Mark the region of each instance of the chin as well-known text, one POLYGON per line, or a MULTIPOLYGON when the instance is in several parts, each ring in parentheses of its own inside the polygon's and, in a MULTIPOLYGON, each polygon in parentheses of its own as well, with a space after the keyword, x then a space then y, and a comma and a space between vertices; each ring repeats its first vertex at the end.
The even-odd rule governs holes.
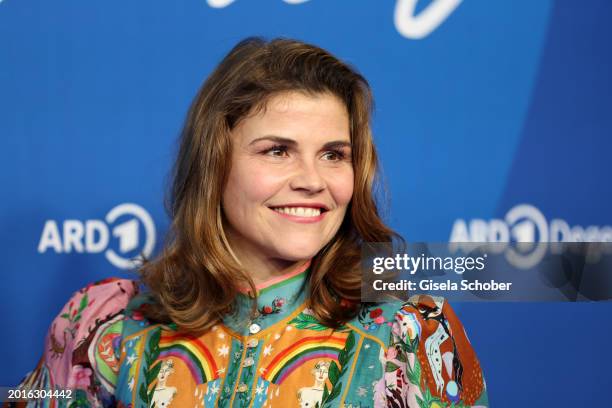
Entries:
POLYGON ((315 243, 305 243, 301 245, 293 245, 289 246, 285 243, 281 246, 276 248, 280 258, 285 260, 296 261, 310 259, 314 257, 322 248, 324 246, 320 241, 315 243))

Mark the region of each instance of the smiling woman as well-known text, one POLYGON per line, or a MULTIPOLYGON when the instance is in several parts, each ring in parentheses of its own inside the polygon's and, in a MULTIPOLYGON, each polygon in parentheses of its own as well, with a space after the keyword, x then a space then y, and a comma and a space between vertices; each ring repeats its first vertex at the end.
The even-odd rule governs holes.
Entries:
POLYGON ((223 211, 227 221, 226 233, 233 251, 257 283, 264 281, 301 261, 313 258, 336 234, 344 218, 353 193, 354 177, 351 156, 349 118, 345 105, 333 94, 323 93, 310 96, 299 92, 288 92, 271 97, 266 110, 243 120, 233 131, 232 165, 223 196, 223 211))
POLYGON ((400 238, 380 220, 373 192, 377 163, 370 127, 371 94, 366 80, 352 68, 319 47, 293 40, 248 38, 232 49, 202 86, 188 114, 173 175, 170 214, 172 223, 164 252, 141 267, 142 293, 138 294, 137 282, 111 279, 91 285, 75 294, 52 324, 47 341, 47 350, 38 367, 23 380, 22 388, 74 388, 79 406, 216 407, 298 406, 303 407, 397 407, 488 406, 488 401, 480 365, 458 319, 444 299, 415 295, 407 303, 361 304, 360 253, 364 242, 388 242, 400 238))

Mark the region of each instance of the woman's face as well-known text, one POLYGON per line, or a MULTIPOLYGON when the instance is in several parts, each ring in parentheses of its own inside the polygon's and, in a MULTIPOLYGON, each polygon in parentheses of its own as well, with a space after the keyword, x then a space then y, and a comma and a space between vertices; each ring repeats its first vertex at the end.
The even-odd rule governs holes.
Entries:
POLYGON ((232 131, 233 150, 230 174, 223 195, 222 204, 227 221, 226 232, 232 249, 244 265, 271 261, 297 261, 312 258, 323 246, 329 242, 340 227, 353 193, 354 176, 351 158, 349 119, 345 105, 336 97, 328 93, 311 96, 297 92, 287 92, 270 98, 264 110, 256 115, 245 118, 232 131))

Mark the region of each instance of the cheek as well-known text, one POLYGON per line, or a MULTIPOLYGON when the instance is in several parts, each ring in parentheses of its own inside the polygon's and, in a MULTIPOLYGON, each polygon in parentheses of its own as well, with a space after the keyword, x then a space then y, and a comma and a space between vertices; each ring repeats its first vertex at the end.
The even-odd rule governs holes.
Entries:
POLYGON ((349 203, 352 198, 354 190, 354 174, 352 169, 347 169, 347 170, 331 178, 329 185, 331 193, 335 201, 338 206, 345 206, 349 203))
POLYGON ((268 170, 256 165, 250 165, 246 164, 241 166, 236 166, 231 170, 224 193, 224 199, 225 203, 233 205, 248 206, 258 205, 263 203, 273 195, 278 189, 281 182, 280 178, 276 175, 268 170))

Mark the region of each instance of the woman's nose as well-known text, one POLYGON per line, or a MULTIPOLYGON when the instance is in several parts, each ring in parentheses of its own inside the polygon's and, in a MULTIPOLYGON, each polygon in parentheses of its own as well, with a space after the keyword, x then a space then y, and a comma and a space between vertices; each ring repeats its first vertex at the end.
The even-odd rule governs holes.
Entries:
POLYGON ((291 178, 290 181, 290 187, 295 190, 302 190, 307 192, 310 194, 318 193, 326 188, 326 183, 315 163, 313 163, 302 161, 291 178))

